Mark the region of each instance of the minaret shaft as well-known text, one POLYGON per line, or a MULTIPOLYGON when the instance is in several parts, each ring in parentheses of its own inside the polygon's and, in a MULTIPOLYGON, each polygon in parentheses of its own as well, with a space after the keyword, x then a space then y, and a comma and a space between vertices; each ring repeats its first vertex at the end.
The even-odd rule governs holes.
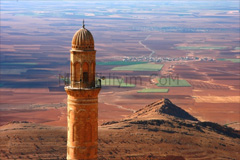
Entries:
POLYGON ((97 152, 98 142, 97 144, 98 136, 98 95, 100 88, 93 89, 89 90, 74 90, 65 88, 68 95, 68 128, 67 151, 67 159, 70 160, 76 159, 78 160, 93 159, 97 159, 97 152))

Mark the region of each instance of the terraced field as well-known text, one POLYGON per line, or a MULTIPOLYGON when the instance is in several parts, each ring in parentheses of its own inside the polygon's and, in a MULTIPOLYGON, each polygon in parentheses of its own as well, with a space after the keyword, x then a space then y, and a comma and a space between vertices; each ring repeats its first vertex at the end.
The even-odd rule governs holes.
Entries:
POLYGON ((207 89, 222 90, 230 90, 228 89, 230 88, 225 85, 220 85, 203 82, 195 81, 189 81, 189 82, 194 89, 207 89))
POLYGON ((191 87, 191 86, 186 80, 180 79, 163 78, 160 78, 159 77, 158 82, 156 85, 160 87, 191 87))

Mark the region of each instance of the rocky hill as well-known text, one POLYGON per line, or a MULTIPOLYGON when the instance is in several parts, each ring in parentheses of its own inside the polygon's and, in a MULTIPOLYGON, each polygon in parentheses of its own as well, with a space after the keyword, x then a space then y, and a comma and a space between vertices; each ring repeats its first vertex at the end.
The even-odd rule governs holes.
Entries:
MULTIPOLYGON (((99 159, 103 160, 108 159, 127 159, 131 160, 140 159, 176 160, 191 159, 203 160, 208 159, 239 159, 240 137, 240 133, 234 129, 210 122, 201 122, 177 106, 173 104, 167 99, 163 99, 146 106, 124 120, 108 122, 99 127, 99 159)), ((14 122, 0 127, 0 147, 1 159, 65 159, 66 155, 66 128, 49 126, 39 124, 24 122, 14 122)))
POLYGON ((198 121, 195 117, 192 116, 188 113, 179 107, 175 105, 168 99, 162 99, 160 100, 148 105, 141 109, 137 111, 128 118, 144 118, 156 116, 158 119, 160 114, 162 117, 166 117, 165 118, 169 116, 173 116, 173 117, 187 120, 198 121))

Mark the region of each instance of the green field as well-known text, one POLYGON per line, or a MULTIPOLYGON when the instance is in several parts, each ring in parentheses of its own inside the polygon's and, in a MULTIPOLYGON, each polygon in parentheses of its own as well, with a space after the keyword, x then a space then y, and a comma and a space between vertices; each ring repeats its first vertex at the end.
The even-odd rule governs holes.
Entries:
POLYGON ((97 65, 131 65, 140 64, 144 64, 148 62, 144 62, 130 61, 110 61, 108 62, 96 62, 97 65))
POLYGON ((234 49, 236 50, 240 50, 240 47, 235 47, 234 49))
POLYGON ((133 84, 125 83, 123 79, 103 79, 105 80, 101 80, 101 85, 104 86, 110 86, 125 87, 135 87, 135 85, 133 84))
POLYGON ((120 71, 160 71, 162 69, 163 65, 164 64, 158 64, 149 63, 145 64, 141 64, 131 65, 116 67, 115 67, 111 70, 120 71))
POLYGON ((216 60, 223 61, 230 61, 236 63, 240 63, 240 59, 218 59, 216 60))
POLYGON ((168 89, 152 89, 148 88, 150 89, 143 89, 136 92, 138 93, 166 93, 170 90, 168 89))
POLYGON ((181 50, 219 50, 227 48, 227 46, 179 46, 177 47, 176 48, 176 49, 181 50))
POLYGON ((191 86, 186 80, 180 79, 163 78, 162 78, 158 79, 159 84, 158 82, 156 85, 158 86, 161 87, 191 87, 191 86))

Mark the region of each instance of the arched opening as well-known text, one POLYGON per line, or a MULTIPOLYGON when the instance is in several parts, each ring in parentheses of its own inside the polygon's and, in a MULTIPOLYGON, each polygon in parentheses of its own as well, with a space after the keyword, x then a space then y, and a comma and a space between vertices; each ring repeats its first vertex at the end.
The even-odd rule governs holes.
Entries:
POLYGON ((75 81, 79 82, 80 80, 80 63, 79 62, 75 62, 74 65, 74 81, 75 81))
POLYGON ((70 74, 71 82, 74 78, 72 74, 74 73, 73 72, 72 69, 73 65, 71 60, 70 65, 70 72, 71 76, 70 74))
POLYGON ((72 138, 73 142, 79 141, 80 139, 80 130, 81 130, 80 126, 81 128, 80 123, 77 122, 73 124, 72 138))
POLYGON ((84 135, 85 137, 84 138, 85 142, 91 142, 92 140, 92 126, 89 122, 87 123, 86 123, 85 127, 85 131, 84 135))
POLYGON ((89 67, 88 63, 84 62, 83 65, 83 83, 88 84, 89 80, 89 67))
POLYGON ((93 78, 93 83, 95 83, 95 71, 96 63, 95 62, 91 63, 93 64, 92 72, 93 76, 92 74, 93 78))
POLYGON ((91 66, 90 69, 90 81, 93 86, 94 82, 94 63, 92 62, 90 66, 91 66))
POLYGON ((76 124, 75 122, 72 126, 72 134, 69 135, 72 135, 72 142, 76 141, 76 133, 75 135, 77 128, 76 129, 76 124))

